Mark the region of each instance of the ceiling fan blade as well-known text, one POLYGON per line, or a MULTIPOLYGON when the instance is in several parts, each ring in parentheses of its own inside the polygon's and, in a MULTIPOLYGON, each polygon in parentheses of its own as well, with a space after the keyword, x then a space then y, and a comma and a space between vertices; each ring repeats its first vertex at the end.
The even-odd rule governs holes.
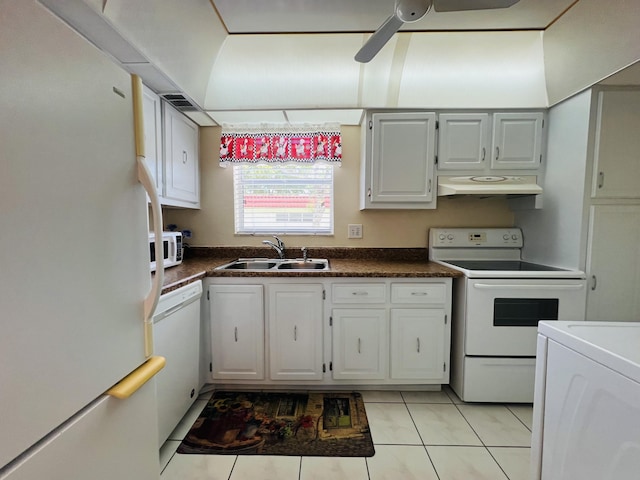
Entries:
POLYGON ((387 19, 372 35, 354 57, 356 61, 363 63, 369 62, 381 49, 389 40, 402 26, 405 23, 394 14, 387 19))
POLYGON ((520 1, 518 0, 434 0, 433 8, 438 12, 447 12, 471 10, 494 9, 508 8, 520 1))

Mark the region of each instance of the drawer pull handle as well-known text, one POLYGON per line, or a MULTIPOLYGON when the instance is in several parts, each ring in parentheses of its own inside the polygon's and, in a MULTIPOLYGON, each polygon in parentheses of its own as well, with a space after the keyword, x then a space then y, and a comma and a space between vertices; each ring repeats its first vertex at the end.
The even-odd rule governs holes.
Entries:
POLYGON ((361 338, 358 338, 358 353, 361 354, 361 338))
POLYGON ((423 292, 425 291, 419 292, 414 292, 416 291, 410 293, 412 294, 410 295, 415 296, 428 296, 428 292, 423 292))
POLYGON ((355 291, 351 293, 353 294, 351 295, 358 296, 368 296, 368 292, 364 291, 355 291))
POLYGON ((297 341, 297 325, 295 325, 294 328, 294 341, 297 341))
POLYGON ((235 342, 238 342, 238 329, 236 326, 234 329, 234 336, 235 342))
POLYGON ((417 337, 417 353, 420 353, 420 339, 421 338, 417 337))

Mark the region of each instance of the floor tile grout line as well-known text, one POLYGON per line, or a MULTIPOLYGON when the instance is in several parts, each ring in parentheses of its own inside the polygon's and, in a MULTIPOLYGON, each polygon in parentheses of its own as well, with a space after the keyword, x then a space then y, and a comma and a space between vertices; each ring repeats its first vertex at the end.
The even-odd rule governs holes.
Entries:
POLYGON ((228 479, 226 480, 231 480, 231 478, 237 462, 238 460, 238 455, 236 455, 231 469, 229 473, 228 479))
MULTIPOLYGON (((416 422, 411 414, 411 410, 409 410, 409 405, 407 405, 407 402, 404 402, 404 407, 406 408, 412 423, 417 432, 421 442, 422 442, 422 448, 424 448, 424 451, 427 455, 428 460, 429 458, 429 463, 431 463, 431 468, 432 466, 437 478, 440 480, 440 474, 439 474, 435 464, 431 458, 431 455, 429 455, 429 450, 427 450, 427 446, 425 444, 421 434, 420 435, 420 430, 416 424, 416 422)), ((402 395, 402 393, 399 394, 402 395)))
POLYGON ((421 434, 420 435, 420 431, 417 426, 409 408, 406 402, 404 404, 407 411, 409 415, 419 437, 423 447, 438 479, 439 480, 440 480, 440 476, 430 455, 427 449, 421 434))
POLYGON ((491 457, 495 462, 508 480, 511 480, 509 476, 500 463, 495 457, 491 451, 487 447, 487 451, 491 457))
POLYGON ((516 417, 518 421, 524 425, 527 430, 532 433, 532 431, 518 415, 513 412, 508 404, 505 404, 505 407, 516 417))
POLYGON ((454 403, 455 408, 456 408, 462 417, 469 426, 484 447, 487 448, 487 447, 484 441, 477 432, 476 430, 465 416, 459 407, 459 405, 454 403))

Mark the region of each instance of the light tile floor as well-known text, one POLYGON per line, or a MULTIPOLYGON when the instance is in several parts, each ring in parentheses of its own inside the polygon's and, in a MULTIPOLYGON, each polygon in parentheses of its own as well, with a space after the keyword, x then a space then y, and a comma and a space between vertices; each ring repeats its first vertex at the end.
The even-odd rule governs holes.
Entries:
POLYGON ((172 434, 160 451, 163 480, 313 480, 317 479, 350 480, 527 480, 529 476, 529 464, 532 412, 532 405, 472 404, 464 403, 447 386, 440 392, 362 391, 376 453, 373 457, 365 458, 260 456, 186 455, 176 454, 176 449, 203 408, 211 394, 199 398, 172 434))

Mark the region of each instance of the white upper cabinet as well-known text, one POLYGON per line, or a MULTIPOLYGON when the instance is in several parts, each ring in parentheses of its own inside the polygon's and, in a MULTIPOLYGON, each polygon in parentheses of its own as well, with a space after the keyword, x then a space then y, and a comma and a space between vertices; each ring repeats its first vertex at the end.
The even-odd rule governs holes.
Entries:
POLYGON ((144 128, 145 158, 147 165, 150 170, 155 182, 156 189, 159 195, 163 195, 164 177, 162 147, 161 101, 158 95, 145 86, 143 86, 143 106, 144 128))
POLYGON ((640 198, 640 137, 639 133, 640 119, 640 90, 606 90, 599 92, 595 133, 594 158, 594 176, 591 195, 594 198, 640 198))
POLYGON ((199 181, 198 138, 198 126, 168 104, 163 103, 164 146, 165 162, 165 187, 164 194, 165 200, 164 204, 183 207, 199 208, 199 181))
POLYGON ((436 118, 435 113, 414 112, 370 113, 364 130, 364 158, 362 164, 361 209, 424 209, 435 208, 434 193, 435 134, 436 118))
POLYGON ((534 170, 538 168, 541 163, 544 113, 540 112, 512 112, 508 113, 493 113, 493 128, 491 169, 523 169, 534 170))
POLYGON ((438 170, 480 170, 484 169, 486 157, 489 153, 490 130, 489 113, 446 113, 439 115, 438 150, 438 170))
POLYGON ((200 208, 199 177, 198 126, 189 119, 161 100, 159 96, 144 85, 143 90, 143 105, 145 148, 145 158, 147 165, 151 172, 161 204, 165 205, 192 208, 200 208))

